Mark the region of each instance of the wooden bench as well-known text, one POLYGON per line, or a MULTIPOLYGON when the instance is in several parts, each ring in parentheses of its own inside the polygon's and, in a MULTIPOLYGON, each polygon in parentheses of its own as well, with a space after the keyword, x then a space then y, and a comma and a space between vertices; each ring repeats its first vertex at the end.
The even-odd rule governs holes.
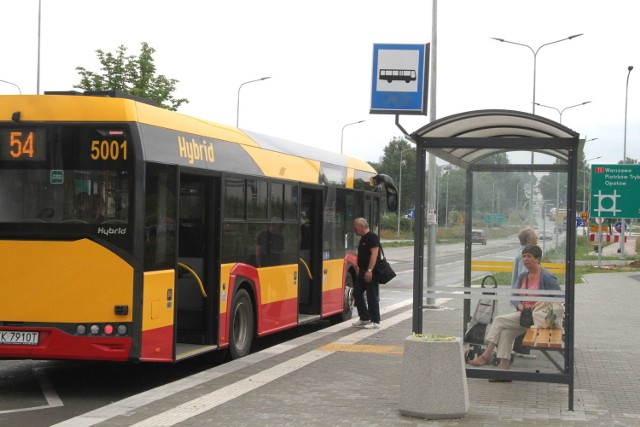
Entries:
POLYGON ((559 328, 538 328, 530 327, 528 330, 522 342, 523 345, 531 348, 548 349, 562 349, 564 344, 563 341, 563 329, 559 328))

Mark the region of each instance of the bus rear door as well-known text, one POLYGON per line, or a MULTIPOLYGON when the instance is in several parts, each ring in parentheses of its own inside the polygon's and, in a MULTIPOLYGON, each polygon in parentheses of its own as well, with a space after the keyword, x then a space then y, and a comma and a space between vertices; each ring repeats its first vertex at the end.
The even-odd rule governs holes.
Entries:
POLYGON ((302 188, 301 193, 300 230, 300 243, 298 277, 298 319, 299 323, 320 317, 322 306, 323 277, 322 252, 322 239, 318 237, 322 235, 323 214, 322 203, 322 189, 302 188))

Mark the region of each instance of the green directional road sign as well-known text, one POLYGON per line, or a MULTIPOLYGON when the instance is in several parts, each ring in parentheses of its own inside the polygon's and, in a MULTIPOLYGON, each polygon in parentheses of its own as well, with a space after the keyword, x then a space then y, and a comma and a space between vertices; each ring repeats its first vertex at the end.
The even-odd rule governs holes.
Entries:
POLYGON ((496 224, 501 226, 504 222, 504 215, 500 213, 491 213, 493 214, 488 214, 484 216, 484 222, 489 225, 496 224))
POLYGON ((592 217, 615 218, 640 218, 640 165, 617 164, 615 165, 592 165, 591 172, 591 205, 590 214, 592 217))

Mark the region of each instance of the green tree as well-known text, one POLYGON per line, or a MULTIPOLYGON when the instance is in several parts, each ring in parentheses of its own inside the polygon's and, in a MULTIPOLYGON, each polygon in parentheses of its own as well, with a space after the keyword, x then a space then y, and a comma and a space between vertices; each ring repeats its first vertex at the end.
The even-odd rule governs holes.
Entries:
POLYGON ((507 153, 498 153, 492 156, 482 159, 479 163, 483 164, 496 165, 496 171, 473 172, 473 208, 474 224, 483 219, 487 213, 502 214, 506 221, 519 222, 519 214, 523 214, 523 206, 529 199, 531 178, 530 174, 522 172, 509 172, 501 171, 501 166, 511 164, 507 153))
MULTIPOLYGON (((504 172, 502 166, 510 164, 507 153, 498 153, 480 160, 481 164, 496 165, 496 171, 486 172, 473 172, 473 223, 481 222, 485 215, 491 213, 500 213, 504 215, 505 220, 515 223, 521 222, 520 215, 527 216, 529 211, 523 209, 530 197, 531 174, 524 172, 504 172)), ((415 207, 416 185, 416 148, 401 137, 394 137, 384 149, 384 155, 379 163, 370 163, 379 172, 391 176, 400 188, 400 165, 402 165, 401 207, 401 214, 410 208, 415 207)), ((439 166, 436 176, 437 196, 436 204, 439 224, 444 225, 449 215, 449 225, 454 223, 459 215, 465 215, 468 202, 466 192, 466 171, 450 165, 439 166)), ((422 188, 428 188, 428 175, 425 171, 425 182, 422 188)))
POLYGON ((637 159, 629 158, 631 157, 626 157, 626 161, 623 163, 622 161, 618 161, 618 164, 637 164, 639 163, 637 159))
POLYGON ((84 67, 75 67, 81 77, 80 83, 73 87, 89 91, 96 91, 117 90, 125 92, 131 95, 146 98, 154 102, 160 107, 175 111, 184 103, 188 103, 188 99, 182 98, 177 99, 172 96, 179 81, 175 79, 170 79, 163 75, 156 75, 156 68, 153 57, 155 50, 146 43, 142 42, 139 56, 127 55, 127 48, 120 44, 115 53, 105 52, 99 48, 96 52, 101 66, 100 72, 89 71, 84 67))
POLYGON ((394 137, 384 149, 384 153, 381 163, 370 163, 378 172, 388 175, 393 178, 400 193, 400 213, 402 216, 407 209, 414 207, 415 201, 415 186, 416 164, 416 149, 411 145, 402 137, 394 137), (402 168, 402 172, 401 189, 400 187, 400 168, 402 168))
POLYGON ((449 221, 449 225, 456 225, 459 216, 463 216, 466 208, 466 174, 465 170, 451 167, 438 178, 438 223, 443 225, 447 224, 446 220, 448 215, 449 221))
MULTIPOLYGON (((567 204, 567 172, 554 172, 543 176, 540 179, 538 187, 542 195, 545 202, 553 204, 554 207, 562 208, 566 208, 567 204), (559 207, 555 205, 559 203, 559 207)), ((581 152, 578 168, 584 167, 584 157, 581 152)), ((582 188, 582 183, 576 187, 578 191, 582 188)), ((556 159, 555 164, 565 164, 563 163, 556 159)))

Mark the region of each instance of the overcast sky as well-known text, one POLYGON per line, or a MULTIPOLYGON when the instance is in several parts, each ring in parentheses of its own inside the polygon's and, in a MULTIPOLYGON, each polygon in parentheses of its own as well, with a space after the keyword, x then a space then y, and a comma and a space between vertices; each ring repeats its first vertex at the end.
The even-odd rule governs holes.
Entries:
MULTIPOLYGON (((77 65, 98 72, 97 49, 114 52, 121 43, 137 56, 141 42, 147 42, 158 52, 154 55, 158 73, 179 80, 175 96, 190 99, 180 112, 229 125, 235 125, 238 88, 244 82, 270 75, 269 80, 248 84, 241 89, 239 125, 246 129, 338 152, 344 135, 344 153, 377 162, 391 138, 401 136, 393 115, 370 114, 373 44, 378 43, 422 44, 431 42, 432 1, 420 0, 325 0, 319 3, 296 0, 126 0, 93 1, 83 0, 42 0, 40 91, 69 90, 78 82, 77 65), (361 120, 366 121, 343 129, 344 125, 361 120)), ((637 0, 551 0, 442 0, 438 1, 437 118, 470 110, 496 108, 532 112, 533 88, 533 54, 528 48, 491 40, 496 37, 532 46, 534 50, 546 43, 582 33, 581 37, 544 47, 538 52, 536 102, 560 109, 587 101, 592 103, 563 111, 562 123, 589 139, 585 151, 586 159, 602 156, 596 163, 616 163, 622 159, 627 66, 637 66, 630 74, 628 96, 627 156, 640 160, 640 27, 637 23, 637 0)), ((3 42, 0 78, 17 84, 25 95, 37 93, 37 28, 38 0, 0 0, 0 38, 3 42)), ((428 123, 428 116, 402 116, 399 121, 409 133, 428 123)), ((559 121, 558 111, 536 106, 536 114, 559 121)), ((17 93, 17 87, 0 82, 0 94, 17 93)))

